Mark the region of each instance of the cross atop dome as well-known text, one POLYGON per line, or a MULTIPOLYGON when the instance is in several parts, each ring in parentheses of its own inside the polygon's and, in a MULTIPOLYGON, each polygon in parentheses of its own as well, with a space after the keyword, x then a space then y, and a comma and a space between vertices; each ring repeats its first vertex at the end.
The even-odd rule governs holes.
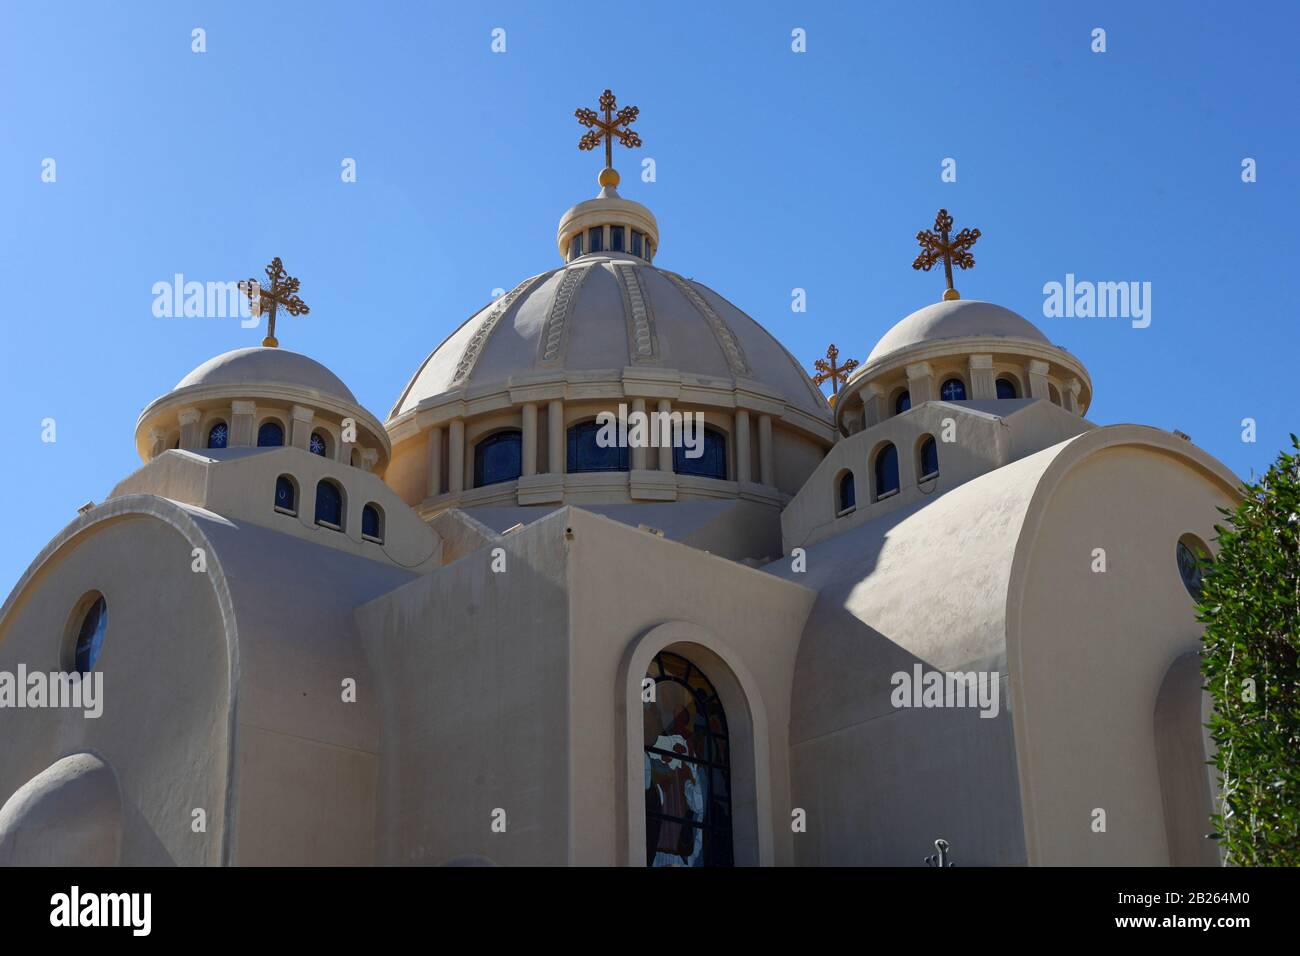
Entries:
POLYGON ((643 146, 640 136, 629 128, 639 115, 639 108, 634 106, 624 107, 614 114, 617 104, 615 96, 610 89, 605 89, 599 100, 599 107, 604 115, 603 120, 597 111, 586 108, 579 108, 574 112, 578 122, 589 130, 580 139, 578 146, 583 151, 594 150, 603 140, 605 147, 605 168, 600 172, 599 181, 601 186, 618 187, 619 176, 612 166, 612 146, 615 138, 628 149, 643 146))
POLYGON ((309 308, 299 295, 300 280, 287 274, 281 259, 277 255, 265 269, 270 285, 261 285, 254 277, 240 283, 240 287, 248 297, 252 306, 253 315, 257 316, 264 312, 268 315, 267 334, 262 343, 263 347, 278 348, 278 341, 275 335, 275 322, 278 309, 282 308, 292 316, 309 314, 309 308))
POLYGON ((950 239, 950 233, 954 220, 946 209, 940 209, 936 217, 933 231, 923 230, 916 234, 922 251, 913 262, 913 269, 929 271, 941 258, 944 264, 947 287, 943 295, 945 301, 961 299, 954 287, 952 268, 954 264, 964 270, 974 267, 975 261, 969 250, 982 235, 979 229, 965 229, 950 239))

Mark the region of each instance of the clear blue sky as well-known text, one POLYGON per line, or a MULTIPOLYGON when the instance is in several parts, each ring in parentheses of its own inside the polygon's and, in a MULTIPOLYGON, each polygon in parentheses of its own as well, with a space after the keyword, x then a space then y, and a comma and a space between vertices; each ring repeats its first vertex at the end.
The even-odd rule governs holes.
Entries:
POLYGON ((155 318, 151 286, 179 272, 203 282, 253 276, 275 254, 300 278, 312 315, 280 322, 281 343, 324 361, 382 418, 423 356, 492 294, 558 263, 554 228, 565 207, 594 194, 599 158, 579 152, 573 111, 612 86, 622 103, 639 105, 643 151, 621 154, 625 195, 650 205, 662 226, 661 264, 705 282, 749 312, 808 364, 832 341, 857 359, 899 318, 939 297, 942 276, 913 272, 914 236, 945 205, 962 225, 982 228, 975 271, 958 276, 964 297, 992 300, 1023 313, 1086 363, 1095 385, 1091 419, 1179 428, 1241 475, 1264 468, 1300 422, 1296 413, 1298 80, 1296 4, 1252 3, 528 3, 4 2, 0 9, 0 276, 7 294, 0 359, 0 446, 5 450, 0 595, 86 499, 99 500, 139 463, 131 437, 139 410, 209 356, 261 340, 233 319, 155 318), (1042 318, 1043 284, 1070 272, 1082 279, 1152 282, 1152 326, 1140 330, 1119 319, 1042 318), (657 183, 636 177, 640 156, 657 160, 657 183), (358 183, 340 182, 342 158, 357 159, 358 183), (1241 183, 1242 158, 1257 159, 1258 183, 1241 183), (790 52, 792 28, 806 29, 808 53, 790 52), (808 312, 791 313, 792 288, 807 289, 808 312), (1258 420, 1258 443, 1242 443, 1242 418, 1258 420), (1106 28, 1108 52, 1092 54, 1090 31, 1106 28), (957 159, 958 182, 939 181, 944 157, 957 159), (206 29, 207 53, 191 53, 192 28, 206 29), (41 443, 42 419, 57 420, 57 442, 41 443), (506 54, 490 52, 494 27, 506 29, 506 54), (57 160, 57 183, 40 181, 44 158, 57 160))

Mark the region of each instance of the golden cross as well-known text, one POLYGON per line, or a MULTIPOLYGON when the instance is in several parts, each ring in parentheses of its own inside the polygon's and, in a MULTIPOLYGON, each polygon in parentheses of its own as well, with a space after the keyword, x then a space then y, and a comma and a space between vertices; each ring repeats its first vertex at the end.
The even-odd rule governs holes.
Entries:
POLYGON ((579 141, 579 149, 585 151, 594 149, 603 139, 605 144, 605 164, 607 169, 612 169, 612 150, 613 140, 616 136, 621 144, 629 148, 641 147, 643 143, 638 134, 629 128, 639 114, 639 108, 632 106, 622 108, 614 115, 617 104, 612 90, 606 89, 599 99, 599 106, 604 114, 603 120, 596 111, 585 108, 577 108, 575 115, 580 124, 589 130, 579 141))
POLYGON ((847 360, 844 365, 838 365, 839 350, 832 344, 827 348, 826 359, 818 359, 813 363, 818 374, 813 376, 813 383, 818 386, 829 380, 832 385, 832 405, 837 395, 840 384, 846 382, 851 371, 858 367, 859 363, 854 359, 847 360))
POLYGON ((947 287, 943 296, 944 301, 961 298, 953 286, 952 265, 956 265, 963 270, 973 268, 975 261, 969 250, 982 235, 979 229, 964 229, 951 239, 949 234, 954 220, 945 209, 940 209, 936 217, 934 231, 924 230, 916 234, 922 251, 913 262, 913 268, 928 272, 941 258, 944 264, 947 287))
POLYGON ((288 276, 279 257, 275 257, 264 270, 270 282, 270 287, 260 285, 254 277, 240 283, 240 287, 249 298, 255 317, 265 311, 268 316, 267 334, 262 343, 263 347, 278 347, 278 341, 275 336, 275 321, 278 308, 283 307, 288 314, 295 316, 309 314, 309 308, 297 294, 300 287, 299 278, 288 276))

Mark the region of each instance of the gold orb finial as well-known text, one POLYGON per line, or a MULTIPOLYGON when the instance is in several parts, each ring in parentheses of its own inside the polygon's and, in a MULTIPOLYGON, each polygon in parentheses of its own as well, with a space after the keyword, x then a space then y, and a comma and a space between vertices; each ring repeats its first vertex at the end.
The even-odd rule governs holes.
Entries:
POLYGON ((278 339, 273 336, 266 336, 261 343, 263 347, 274 348, 278 347, 278 339))
POLYGON ((959 300, 960 296, 957 290, 953 288, 947 288, 943 294, 943 300, 948 301, 959 300))
POLYGON ((606 167, 599 174, 598 180, 600 187, 607 187, 616 188, 620 182, 620 176, 618 172, 611 167, 606 167))

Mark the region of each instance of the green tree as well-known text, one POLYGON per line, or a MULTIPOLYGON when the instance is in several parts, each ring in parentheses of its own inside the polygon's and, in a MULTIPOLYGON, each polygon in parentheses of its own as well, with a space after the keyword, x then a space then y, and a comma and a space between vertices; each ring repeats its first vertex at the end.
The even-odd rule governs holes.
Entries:
POLYGON ((1198 617, 1205 625, 1202 671, 1215 706, 1209 729, 1218 749, 1214 760, 1221 782, 1220 804, 1212 820, 1228 864, 1244 866, 1300 865, 1300 441, 1290 436, 1296 454, 1281 453, 1260 481, 1244 486, 1244 499, 1235 510, 1221 509, 1230 527, 1216 526, 1220 550, 1213 562, 1206 562, 1198 617))

